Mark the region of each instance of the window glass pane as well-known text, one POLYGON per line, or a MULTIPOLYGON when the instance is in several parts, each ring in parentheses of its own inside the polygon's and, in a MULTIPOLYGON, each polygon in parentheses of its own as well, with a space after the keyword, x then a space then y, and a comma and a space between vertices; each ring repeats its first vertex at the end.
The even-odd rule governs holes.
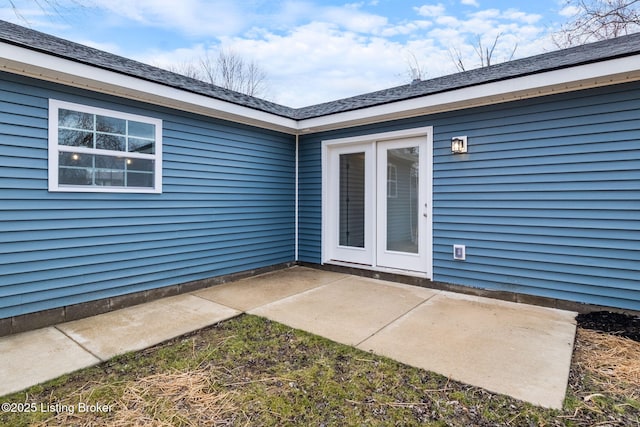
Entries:
POLYGON ((340 154, 339 202, 339 245, 346 246, 364 248, 365 222, 365 153, 340 154))
POLYGON ((96 130, 99 132, 116 133, 114 134, 126 135, 126 122, 124 119, 112 118, 114 117, 101 116, 97 115, 96 118, 96 130))
POLYGON ((126 159, 127 169, 127 187, 154 187, 154 160, 138 159, 126 159))
POLYGON ((59 154, 59 184, 64 185, 92 185, 93 156, 89 155, 74 153, 63 152, 59 154))
POLYGON ((147 140, 143 140, 129 137, 128 141, 129 141, 128 152, 134 152, 150 154, 154 154, 154 141, 147 140))
POLYGON ((127 159, 126 161, 128 170, 138 171, 153 172, 154 168, 154 161, 145 159, 127 159))
POLYGON ((96 148, 101 149, 117 151, 125 151, 126 140, 124 136, 118 136, 102 134, 96 134, 96 148))
POLYGON ((127 172, 127 187, 146 187, 153 188, 154 184, 154 177, 152 173, 127 172))
POLYGON ((125 168, 125 159, 120 157, 104 156, 95 155, 95 185, 102 186, 124 186, 125 168))
POLYGON ((387 204, 387 250, 418 254, 417 236, 419 211, 418 206, 418 184, 419 147, 409 147, 411 148, 391 149, 387 150, 387 170, 394 169, 395 182, 393 186, 388 185, 387 204))
POLYGON ((60 185, 83 185, 81 186, 91 185, 92 181, 91 170, 81 169, 72 169, 61 167, 60 166, 58 180, 60 185))
POLYGON ((93 155, 75 153, 65 152, 61 152, 59 155, 59 165, 62 166, 72 167, 79 168, 88 168, 93 167, 93 155))
POLYGON ((94 115, 92 114, 73 111, 64 109, 60 109, 58 113, 58 122, 59 126, 64 127, 79 129, 94 130, 93 121, 94 115))
POLYGON ((110 169, 119 170, 124 170, 125 166, 125 159, 121 157, 105 156, 95 155, 95 162, 96 168, 110 169))
POLYGON ((58 144, 62 145, 80 147, 94 148, 93 145, 93 132, 70 130, 63 129, 59 129, 58 134, 58 144))
POLYGON ((155 125, 151 124, 132 121, 129 121, 128 124, 129 128, 128 135, 136 137, 146 138, 151 139, 155 139, 155 125))

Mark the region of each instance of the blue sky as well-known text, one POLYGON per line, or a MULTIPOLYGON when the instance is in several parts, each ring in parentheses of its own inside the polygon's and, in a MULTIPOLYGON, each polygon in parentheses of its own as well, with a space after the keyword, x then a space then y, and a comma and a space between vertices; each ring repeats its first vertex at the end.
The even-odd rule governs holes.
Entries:
POLYGON ((58 0, 57 13, 40 8, 35 0, 14 0, 22 17, 15 16, 8 0, 0 0, 0 18, 41 31, 158 66, 178 65, 196 61, 208 53, 215 55, 220 48, 234 51, 245 58, 255 60, 267 74, 269 83, 268 98, 288 106, 297 107, 328 101, 407 83, 410 79, 409 63, 418 63, 424 79, 457 72, 451 53, 458 51, 467 69, 476 68, 480 63, 474 48, 479 38, 486 45, 491 44, 497 35, 501 34, 494 56, 496 62, 506 60, 516 46, 514 59, 555 49, 549 35, 571 16, 572 10, 564 6, 564 0, 513 1, 481 0, 404 1, 400 0, 330 1, 220 0, 58 0))

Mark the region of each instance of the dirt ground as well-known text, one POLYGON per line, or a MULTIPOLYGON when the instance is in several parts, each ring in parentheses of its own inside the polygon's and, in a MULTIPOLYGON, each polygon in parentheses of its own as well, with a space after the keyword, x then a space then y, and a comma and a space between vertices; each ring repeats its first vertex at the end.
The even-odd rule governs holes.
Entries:
POLYGON ((576 319, 579 327, 592 330, 597 330, 622 337, 629 338, 640 343, 640 317, 634 316, 627 314, 616 313, 605 311, 587 313, 578 315, 576 319))

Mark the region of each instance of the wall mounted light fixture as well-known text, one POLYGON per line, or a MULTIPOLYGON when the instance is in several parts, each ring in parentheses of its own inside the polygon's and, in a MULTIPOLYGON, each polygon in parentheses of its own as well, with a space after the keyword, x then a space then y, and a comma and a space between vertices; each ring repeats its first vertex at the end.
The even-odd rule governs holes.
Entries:
POLYGON ((467 136, 456 136, 458 137, 453 137, 451 140, 451 149, 452 153, 466 153, 467 151, 467 136))

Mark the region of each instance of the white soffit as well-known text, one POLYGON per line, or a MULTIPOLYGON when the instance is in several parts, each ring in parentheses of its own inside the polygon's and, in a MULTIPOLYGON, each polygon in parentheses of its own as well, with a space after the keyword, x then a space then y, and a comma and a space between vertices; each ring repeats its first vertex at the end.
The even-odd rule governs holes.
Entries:
POLYGON ((99 92, 200 114, 294 134, 298 128, 295 120, 199 94, 92 66, 63 58, 0 42, 0 70, 99 92))

